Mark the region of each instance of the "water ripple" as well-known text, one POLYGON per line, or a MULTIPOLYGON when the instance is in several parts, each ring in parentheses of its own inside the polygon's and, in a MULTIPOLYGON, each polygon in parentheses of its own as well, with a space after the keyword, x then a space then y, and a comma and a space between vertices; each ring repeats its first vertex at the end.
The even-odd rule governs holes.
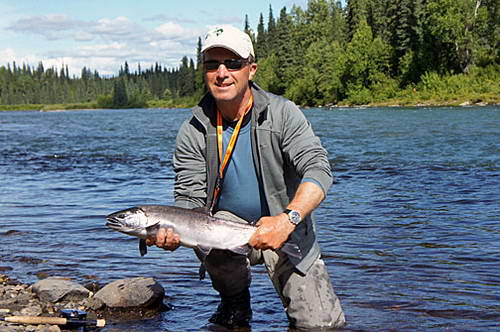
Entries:
MULTIPOLYGON (((307 110, 306 115, 327 149, 336 180, 317 214, 319 240, 335 289, 341 300, 349 323, 347 330, 366 331, 492 330, 499 321, 500 282, 497 265, 500 260, 499 198, 499 167, 500 109, 490 108, 365 109, 307 110)), ((147 321, 133 321, 111 327, 107 331, 203 331, 208 318, 217 305, 217 297, 208 280, 198 281, 198 263, 189 249, 182 248, 172 253, 152 247, 144 258, 138 253, 138 241, 105 228, 104 216, 119 209, 142 204, 171 204, 174 175, 171 161, 178 126, 190 115, 186 110, 125 110, 121 111, 80 111, 55 113, 13 112, 2 114, 2 131, 0 135, 0 207, 0 269, 28 283, 49 275, 67 276, 85 282, 89 276, 96 276, 104 283, 126 277, 149 276, 157 278, 165 288, 172 310, 147 321)), ((254 315, 255 331, 283 331, 287 329, 286 316, 263 267, 255 266, 252 287, 254 315)))

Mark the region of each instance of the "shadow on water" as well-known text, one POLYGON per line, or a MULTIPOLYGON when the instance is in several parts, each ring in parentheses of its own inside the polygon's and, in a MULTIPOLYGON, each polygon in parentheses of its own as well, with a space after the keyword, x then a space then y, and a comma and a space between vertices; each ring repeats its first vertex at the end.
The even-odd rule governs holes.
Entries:
MULTIPOLYGON (((328 151, 335 178, 328 197, 317 211, 319 239, 335 290, 342 302, 348 322, 345 331, 458 330, 482 331, 494 329, 500 319, 500 281, 497 264, 500 259, 500 230, 498 226, 500 109, 486 108, 307 110, 306 115, 328 151)), ((1 206, 0 225, 0 271, 29 283, 50 275, 68 276, 80 282, 105 283, 126 277, 147 276, 156 278, 164 287, 171 310, 151 319, 110 324, 104 331, 211 331, 206 322, 217 305, 218 299, 208 280, 198 281, 198 264, 190 250, 183 248, 171 254, 152 247, 146 257, 140 257, 136 240, 106 229, 104 216, 116 210, 140 204, 171 204, 174 175, 171 162, 177 129, 189 113, 185 110, 126 110, 122 111, 79 111, 54 113, 8 112, 0 123, 1 206)), ((286 316, 262 265, 254 268, 252 287, 254 315, 252 331, 288 331, 286 316)))

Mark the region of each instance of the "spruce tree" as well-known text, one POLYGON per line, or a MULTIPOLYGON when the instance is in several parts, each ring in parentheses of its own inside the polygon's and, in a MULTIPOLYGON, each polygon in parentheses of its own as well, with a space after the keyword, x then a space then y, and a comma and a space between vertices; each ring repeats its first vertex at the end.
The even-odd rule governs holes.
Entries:
POLYGON ((113 107, 119 108, 123 108, 127 106, 128 104, 128 98, 124 79, 118 79, 114 81, 112 97, 113 105, 113 107))
POLYGON ((276 31, 276 22, 274 18, 273 13, 272 7, 273 6, 269 5, 268 24, 266 37, 267 53, 268 55, 272 53, 272 52, 276 52, 276 44, 277 40, 276 31))
POLYGON ((346 9, 347 13, 348 37, 349 40, 351 40, 355 32, 356 32, 361 21, 368 21, 368 0, 347 0, 347 5, 346 9))
POLYGON ((293 59, 292 44, 290 38, 292 31, 292 23, 290 18, 286 11, 286 7, 282 7, 276 27, 275 36, 276 36, 275 47, 275 51, 278 58, 279 64, 277 71, 281 82, 280 83, 278 93, 280 94, 284 94, 288 86, 291 82, 291 69, 293 69, 293 59))
POLYGON ((415 27, 416 19, 414 15, 414 5, 416 1, 412 0, 399 0, 395 1, 391 1, 388 10, 388 27, 390 32, 389 41, 394 50, 393 57, 393 69, 395 75, 400 75, 403 69, 401 62, 404 61, 406 56, 411 55, 416 48, 418 38, 415 27))
POLYGON ((193 91, 191 83, 192 76, 188 58, 185 55, 182 59, 181 64, 179 71, 179 77, 178 94, 180 97, 184 97, 190 95, 193 91))
POLYGON ((265 30, 263 14, 261 13, 259 18, 259 22, 257 28, 257 33, 255 47, 256 58, 259 59, 264 58, 268 55, 267 48, 266 32, 265 30))
POLYGON ((252 29, 251 29, 248 18, 248 15, 245 15, 244 30, 244 32, 248 34, 253 44, 254 46, 255 44, 255 36, 252 29))
POLYGON ((205 89, 203 67, 203 59, 201 49, 202 51, 202 44, 201 37, 198 38, 197 47, 197 59, 195 73, 195 90, 198 95, 205 93, 205 89))

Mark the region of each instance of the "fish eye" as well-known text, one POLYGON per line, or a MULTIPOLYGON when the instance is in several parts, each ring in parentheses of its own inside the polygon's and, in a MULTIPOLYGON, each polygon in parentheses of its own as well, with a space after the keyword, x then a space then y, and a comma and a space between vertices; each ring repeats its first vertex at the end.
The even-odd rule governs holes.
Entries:
POLYGON ((123 219, 124 219, 128 216, 126 214, 122 213, 123 214, 120 214, 119 213, 118 218, 123 219))

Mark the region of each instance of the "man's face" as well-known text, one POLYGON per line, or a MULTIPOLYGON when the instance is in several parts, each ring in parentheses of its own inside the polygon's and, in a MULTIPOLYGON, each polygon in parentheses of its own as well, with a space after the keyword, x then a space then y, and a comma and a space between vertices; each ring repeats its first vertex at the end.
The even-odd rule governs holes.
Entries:
POLYGON ((208 89, 216 101, 232 102, 239 103, 249 87, 249 82, 254 76, 256 72, 257 66, 254 62, 253 64, 244 63, 241 69, 228 69, 223 63, 225 60, 234 59, 240 59, 240 57, 227 49, 221 48, 213 48, 204 52, 204 61, 217 61, 222 63, 215 70, 205 70, 205 78, 208 89))

